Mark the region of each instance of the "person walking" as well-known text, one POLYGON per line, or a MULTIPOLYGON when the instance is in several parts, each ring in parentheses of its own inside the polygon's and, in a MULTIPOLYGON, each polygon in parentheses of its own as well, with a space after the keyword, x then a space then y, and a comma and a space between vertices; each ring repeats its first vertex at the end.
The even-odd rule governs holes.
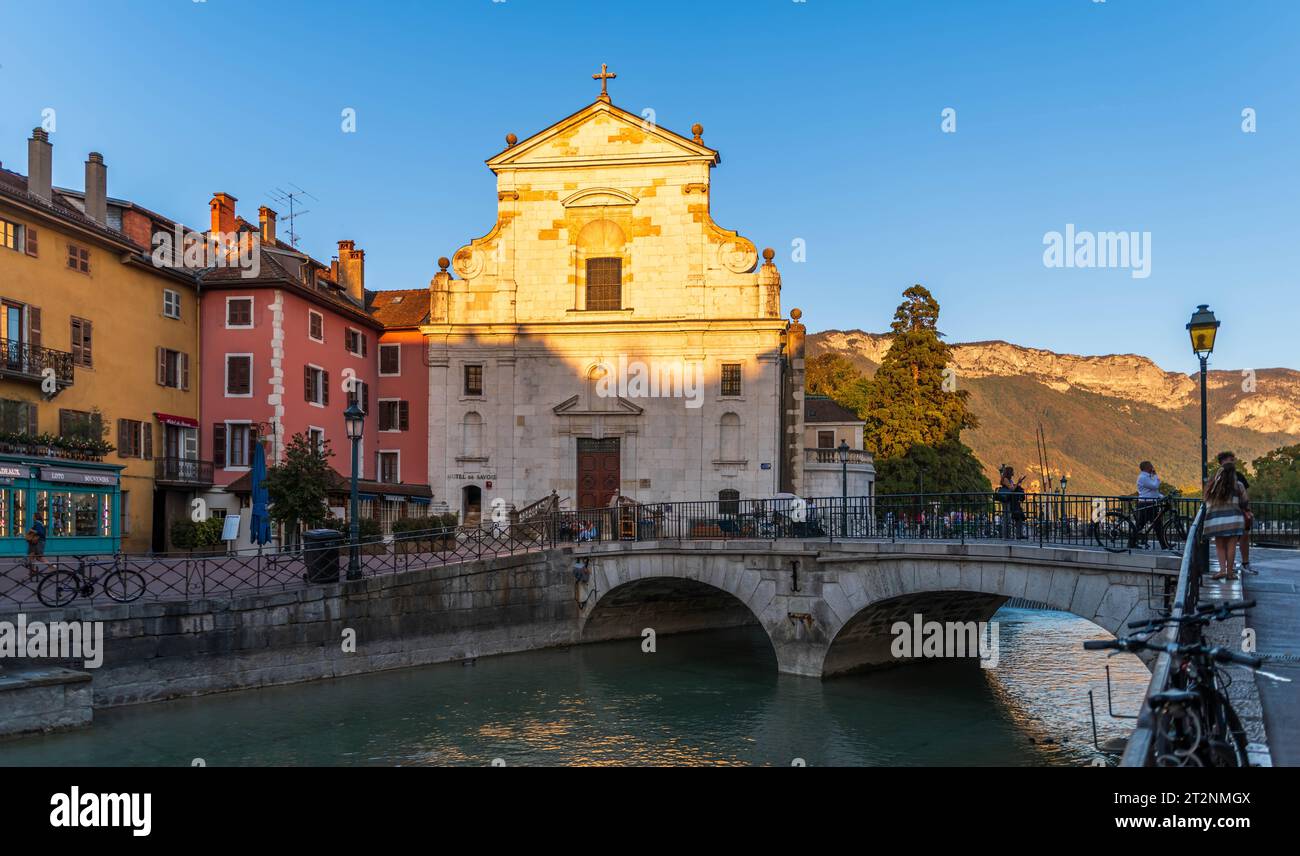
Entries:
MULTIPOLYGON (((1145 530, 1161 512, 1158 504, 1163 498, 1160 488, 1161 481, 1151 461, 1142 461, 1139 465, 1139 472, 1136 483, 1138 502, 1134 518, 1134 525, 1130 533, 1128 545, 1129 549, 1136 549, 1139 535, 1145 530)), ((1156 527, 1156 534, 1163 549, 1170 549, 1162 527, 1156 527)))
POLYGON ((1214 538, 1220 571, 1211 578, 1217 580, 1236 580, 1235 559, 1237 544, 1245 530, 1245 520, 1243 510, 1244 491, 1236 477, 1235 463, 1226 463, 1214 474, 1205 490, 1206 513, 1204 530, 1205 536, 1214 538))
MULTIPOLYGON (((1240 568, 1243 574, 1258 574, 1250 565, 1250 539, 1253 526, 1253 512, 1250 506, 1249 489, 1249 482, 1238 468, 1235 475, 1244 492, 1243 514, 1245 522, 1243 534, 1239 542, 1239 549, 1241 557, 1241 563, 1240 568)), ((1229 463, 1236 465, 1235 453, 1228 451, 1222 451, 1217 456, 1217 461, 1220 466, 1229 463)))
POLYGON ((34 517, 32 525, 26 534, 25 539, 27 543, 27 565, 30 579, 39 575, 36 567, 38 563, 48 571, 48 565, 44 560, 47 532, 45 525, 38 517, 34 517))

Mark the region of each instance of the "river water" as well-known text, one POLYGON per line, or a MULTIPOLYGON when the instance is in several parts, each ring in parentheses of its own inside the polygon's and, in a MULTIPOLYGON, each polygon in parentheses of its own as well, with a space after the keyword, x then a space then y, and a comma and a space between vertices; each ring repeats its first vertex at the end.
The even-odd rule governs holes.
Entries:
POLYGON ((778 674, 767 637, 757 628, 658 637, 655 653, 643 653, 640 639, 479 659, 471 665, 456 663, 97 712, 90 730, 0 742, 0 765, 193 765, 366 765, 830 765, 1069 765, 1089 763, 1098 756, 1092 744, 1087 690, 1094 689, 1101 738, 1123 735, 1132 723, 1108 718, 1105 667, 1110 662, 1116 713, 1135 714, 1150 674, 1134 657, 1081 651, 1082 641, 1107 635, 1093 624, 1062 612, 1003 609, 993 618, 1001 625, 998 667, 984 670, 971 661, 940 660, 820 681, 778 674))

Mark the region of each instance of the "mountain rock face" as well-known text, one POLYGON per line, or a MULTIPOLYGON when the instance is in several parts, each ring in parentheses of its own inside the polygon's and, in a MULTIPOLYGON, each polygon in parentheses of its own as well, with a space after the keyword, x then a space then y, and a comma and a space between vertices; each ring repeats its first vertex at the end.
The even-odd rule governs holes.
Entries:
MULTIPOLYGON (((1165 371, 1141 355, 1079 356, 991 341, 952 344, 952 363, 959 388, 970 390, 972 408, 981 426, 962 434, 992 475, 1003 462, 1042 479, 1034 435, 1040 422, 1047 434, 1049 471, 1070 474, 1070 492, 1131 493, 1139 460, 1151 459, 1165 480, 1190 490, 1199 482, 1199 376, 1165 371)), ((1247 460, 1279 446, 1300 441, 1300 371, 1277 369, 1211 371, 1208 376, 1211 454, 1228 447, 1247 460)), ((808 354, 839 352, 872 375, 890 346, 891 336, 857 331, 831 330, 808 335, 808 354)))

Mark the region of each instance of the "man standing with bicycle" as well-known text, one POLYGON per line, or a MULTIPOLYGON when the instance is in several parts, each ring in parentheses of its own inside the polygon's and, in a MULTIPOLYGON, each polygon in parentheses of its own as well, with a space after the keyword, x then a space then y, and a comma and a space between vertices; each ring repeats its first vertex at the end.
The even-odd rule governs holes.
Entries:
MULTIPOLYGON (((1134 525, 1130 533, 1128 546, 1131 550, 1136 548, 1139 534, 1147 528, 1160 513, 1159 503, 1163 498, 1160 488, 1160 480, 1151 461, 1142 461, 1139 465, 1139 473, 1136 483, 1138 498, 1137 508, 1134 515, 1134 525)), ((1162 548, 1168 550, 1169 546, 1165 538, 1163 527, 1156 527, 1156 534, 1162 548)))

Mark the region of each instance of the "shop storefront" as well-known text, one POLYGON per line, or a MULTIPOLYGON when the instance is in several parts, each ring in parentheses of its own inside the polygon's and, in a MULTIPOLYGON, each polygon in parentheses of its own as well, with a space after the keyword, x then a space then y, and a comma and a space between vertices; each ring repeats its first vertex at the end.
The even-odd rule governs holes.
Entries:
POLYGON ((27 549, 25 535, 36 518, 46 525, 47 537, 45 551, 47 555, 89 555, 115 553, 120 547, 120 466, 80 461, 67 463, 57 460, 0 455, 0 557, 25 556, 27 549))

